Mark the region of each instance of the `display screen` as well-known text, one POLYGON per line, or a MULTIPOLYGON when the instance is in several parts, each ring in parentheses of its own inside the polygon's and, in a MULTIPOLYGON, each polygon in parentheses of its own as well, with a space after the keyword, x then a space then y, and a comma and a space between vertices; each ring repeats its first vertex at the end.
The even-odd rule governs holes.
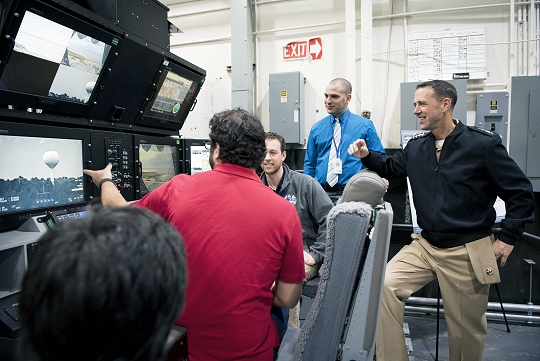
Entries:
POLYGON ((89 100, 110 50, 111 46, 80 32, 40 16, 30 11, 26 11, 19 29, 15 38, 15 45, 9 61, 2 72, 0 87, 8 90, 86 104, 89 100))
POLYGON ((196 173, 211 170, 211 167, 209 162, 209 158, 210 152, 208 148, 204 146, 194 145, 190 146, 190 164, 191 168, 190 173, 192 175, 196 173))
POLYGON ((152 87, 147 96, 148 101, 142 105, 141 117, 136 121, 140 124, 168 128, 181 129, 184 122, 196 99, 196 97, 204 81, 204 76, 193 71, 186 65, 174 62, 172 60, 164 59, 154 79, 152 87))
POLYGON ((140 144, 139 149, 139 162, 141 166, 142 174, 140 181, 140 195, 142 196, 150 192, 171 179, 178 174, 179 161, 177 148, 175 145, 153 144, 140 144))
MULTIPOLYGON (((165 75, 164 80, 154 101, 151 106, 150 111, 156 113, 171 117, 178 115, 182 105, 192 87, 193 82, 165 69, 165 75)), ((161 116, 157 115, 155 116, 159 117, 161 116)))
POLYGON ((6 214, 44 208, 57 207, 85 202, 84 191, 83 158, 83 141, 78 139, 66 139, 31 137, 8 135, 0 135, 0 214, 6 214))

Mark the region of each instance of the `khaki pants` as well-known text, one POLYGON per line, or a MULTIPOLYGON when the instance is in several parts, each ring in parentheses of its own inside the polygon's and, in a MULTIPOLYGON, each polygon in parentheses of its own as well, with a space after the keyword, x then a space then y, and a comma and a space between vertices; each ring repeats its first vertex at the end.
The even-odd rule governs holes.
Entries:
MULTIPOLYGON (((299 316, 300 308, 300 300, 296 306, 290 309, 288 324, 288 327, 295 328, 300 328, 299 316)), ((320 268, 321 264, 320 263, 312 266, 305 264, 306 277, 304 281, 308 280, 316 276, 320 268)))
POLYGON ((385 280, 376 340, 376 353, 378 361, 408 361, 403 325, 405 300, 433 279, 438 278, 442 296, 449 337, 449 361, 478 361, 482 360, 487 330, 486 312, 488 300, 489 286, 484 278, 480 283, 474 269, 485 267, 484 261, 487 256, 489 267, 496 267, 488 273, 493 274, 493 280, 489 279, 488 283, 499 282, 498 270, 492 247, 493 237, 486 237, 462 246, 445 249, 440 249, 432 246, 420 235, 412 234, 413 242, 398 252, 387 265, 385 280), (483 255, 479 261, 479 253, 483 255))

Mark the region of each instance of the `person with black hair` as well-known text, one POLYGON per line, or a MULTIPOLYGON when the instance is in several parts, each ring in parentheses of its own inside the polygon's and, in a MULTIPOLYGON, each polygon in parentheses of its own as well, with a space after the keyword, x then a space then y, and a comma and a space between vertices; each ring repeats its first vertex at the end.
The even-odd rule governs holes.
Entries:
POLYGON ((519 167, 509 156, 499 135, 479 128, 467 126, 451 116, 457 100, 457 92, 453 85, 445 81, 435 80, 418 84, 414 98, 414 111, 421 129, 428 131, 411 138, 405 148, 391 157, 371 152, 363 139, 359 139, 349 146, 349 153, 358 157, 366 167, 389 179, 409 177, 421 234, 412 234, 412 243, 402 248, 387 265, 376 344, 377 360, 408 361, 403 325, 405 299, 434 279, 438 280, 444 305, 449 341, 450 361, 482 360, 487 330, 486 313, 490 284, 500 282, 497 258, 503 267, 523 231, 526 222, 534 222, 534 199, 532 185, 519 167), (498 195, 506 204, 506 217, 502 220, 500 234, 496 240, 491 229, 497 216, 493 206, 498 195))
MULTIPOLYGON (((270 312, 272 306, 283 308, 293 308, 300 299, 302 281, 305 277, 301 225, 294 206, 265 187, 254 170, 262 163, 266 151, 265 142, 266 134, 260 120, 245 110, 238 108, 215 114, 209 122, 210 156, 211 171, 197 173, 191 176, 182 174, 175 177, 137 201, 135 205, 151 209, 161 215, 177 228, 185 240, 190 280, 186 290, 186 306, 183 314, 175 323, 187 328, 189 361, 212 360, 273 360, 280 343, 276 325, 272 320, 270 312)), ((84 170, 101 189, 103 205, 123 205, 127 204, 111 181, 111 168, 109 164, 103 171, 84 170)))
POLYGON ((27 361, 111 361, 115 360, 150 361, 162 359, 166 339, 175 319, 179 316, 183 307, 187 275, 186 259, 182 238, 175 229, 159 216, 150 211, 135 207, 117 208, 91 208, 85 217, 67 220, 59 223, 39 239, 37 255, 29 265, 23 281, 19 302, 21 329, 19 359, 27 361))

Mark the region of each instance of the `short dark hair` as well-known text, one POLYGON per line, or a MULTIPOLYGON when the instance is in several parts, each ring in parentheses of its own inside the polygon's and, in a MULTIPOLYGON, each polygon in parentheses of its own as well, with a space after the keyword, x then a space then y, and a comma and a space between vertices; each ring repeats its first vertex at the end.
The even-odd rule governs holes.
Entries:
POLYGON ((55 360, 59 361, 76 360, 100 361, 119 360, 154 360, 162 358, 166 339, 174 321, 182 311, 187 278, 186 259, 182 237, 177 230, 156 214, 139 207, 104 208, 96 206, 91 209, 84 218, 62 221, 40 238, 37 253, 24 278, 19 301, 21 326, 20 351, 23 360, 55 360))
POLYGON ((280 148, 282 153, 284 152, 286 148, 286 144, 285 140, 280 134, 273 132, 267 132, 266 135, 266 139, 275 139, 279 141, 280 143, 280 148))
POLYGON ((352 87, 351 83, 347 80, 343 78, 336 78, 331 81, 330 84, 334 85, 338 84, 342 86, 346 94, 352 94, 352 87))
POLYGON ((432 87, 434 91, 434 94, 437 100, 441 101, 445 98, 449 98, 451 101, 451 105, 450 109, 452 110, 457 102, 457 92, 454 86, 447 81, 439 80, 431 80, 433 81, 428 81, 417 85, 416 89, 427 87, 432 87))
POLYGON ((210 131, 209 136, 213 149, 218 143, 220 147, 220 160, 224 163, 236 164, 248 168, 256 168, 263 160, 265 156, 266 150, 265 142, 266 134, 260 120, 249 112, 240 108, 236 108, 231 110, 226 110, 216 114, 210 119, 209 123, 210 131))

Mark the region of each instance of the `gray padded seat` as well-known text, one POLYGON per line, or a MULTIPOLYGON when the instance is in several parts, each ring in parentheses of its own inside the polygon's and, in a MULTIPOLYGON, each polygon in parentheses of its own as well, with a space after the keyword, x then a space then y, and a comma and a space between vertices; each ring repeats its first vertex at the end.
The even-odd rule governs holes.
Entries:
POLYGON ((386 184, 382 178, 376 173, 367 169, 362 169, 361 171, 350 178, 345 187, 340 202, 362 201, 370 205, 374 208, 379 205, 384 205, 383 197, 386 191, 386 184))
POLYGON ((321 269, 320 280, 313 304, 301 329, 289 328, 283 339, 278 356, 278 361, 301 360, 309 361, 350 360, 366 360, 373 355, 375 333, 389 243, 392 219, 391 207, 387 204, 388 210, 380 205, 386 188, 384 181, 373 172, 363 171, 353 177, 344 189, 343 196, 344 201, 333 207, 327 218, 327 244, 324 263, 321 269), (362 188, 369 193, 367 199, 378 209, 374 223, 372 221, 373 207, 362 201, 353 201, 355 197, 363 197, 362 188), (365 236, 373 224, 371 241, 365 236), (365 245, 366 239, 370 246, 365 245))

